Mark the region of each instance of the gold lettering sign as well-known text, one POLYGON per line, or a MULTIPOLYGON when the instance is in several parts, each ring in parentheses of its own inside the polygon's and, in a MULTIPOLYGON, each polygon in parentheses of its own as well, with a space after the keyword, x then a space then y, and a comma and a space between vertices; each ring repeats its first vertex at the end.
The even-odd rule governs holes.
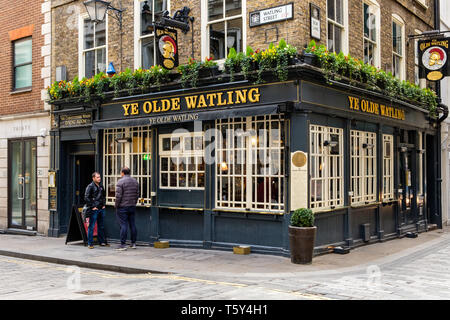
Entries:
POLYGON ((133 116, 145 114, 146 115, 170 112, 181 111, 181 106, 185 104, 185 109, 193 111, 199 109, 227 106, 249 103, 256 103, 260 102, 261 94, 259 88, 252 88, 250 89, 240 89, 223 92, 208 93, 202 94, 183 96, 185 97, 165 98, 145 101, 141 103, 128 103, 122 105, 124 116, 133 116))
POLYGON ((348 96, 349 102, 349 108, 352 110, 368 113, 399 120, 405 120, 405 110, 381 104, 365 99, 361 99, 357 97, 348 96))

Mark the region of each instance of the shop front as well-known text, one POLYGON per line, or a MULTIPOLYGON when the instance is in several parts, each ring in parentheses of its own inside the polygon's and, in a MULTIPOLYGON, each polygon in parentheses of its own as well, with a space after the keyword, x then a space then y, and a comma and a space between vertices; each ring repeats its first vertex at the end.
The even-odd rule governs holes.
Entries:
POLYGON ((308 207, 315 212, 317 226, 316 253, 325 252, 330 245, 354 246, 404 235, 408 231, 424 231, 433 220, 436 200, 432 192, 436 175, 434 157, 436 153, 434 121, 424 109, 349 86, 324 84, 313 72, 298 67, 290 81, 253 84, 246 81, 230 83, 217 83, 195 89, 163 89, 147 94, 106 99, 102 102, 63 102, 54 105, 53 151, 52 164, 57 176, 57 200, 53 210, 53 234, 65 233, 72 206, 82 206, 84 189, 90 180, 90 173, 95 170, 101 173, 107 193, 107 237, 118 240, 119 232, 114 213, 115 186, 123 166, 130 167, 132 176, 139 181, 140 193, 137 214, 138 242, 150 244, 158 240, 169 240, 171 246, 228 249, 236 245, 250 245, 253 252, 289 255, 288 227, 291 213, 297 208, 308 207))

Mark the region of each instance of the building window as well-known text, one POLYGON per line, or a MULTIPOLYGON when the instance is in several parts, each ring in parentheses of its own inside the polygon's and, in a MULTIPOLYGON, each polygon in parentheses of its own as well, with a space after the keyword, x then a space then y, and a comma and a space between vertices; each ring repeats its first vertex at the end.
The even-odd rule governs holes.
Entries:
POLYGON ((107 31, 106 33, 107 18, 102 22, 96 23, 87 18, 82 18, 82 28, 81 59, 81 77, 92 78, 95 74, 106 71, 107 55, 107 31))
POLYGON ((353 205, 366 204, 376 201, 377 186, 376 179, 376 133, 355 130, 351 130, 350 136, 351 152, 351 190, 353 194, 351 197, 351 202, 353 205))
POLYGON ((243 33, 243 2, 245 6, 245 0, 207 0, 207 24, 206 22, 208 55, 215 60, 225 59, 227 56, 229 51, 232 47, 238 52, 243 51, 245 37, 243 33))
POLYGON ((205 172, 204 149, 204 133, 199 133, 167 134, 159 136, 160 164, 160 188, 167 189, 204 189, 205 185, 205 172))
POLYGON ((394 193, 393 170, 393 135, 384 134, 383 137, 383 201, 388 201, 394 199, 394 193))
POLYGON ((377 32, 379 23, 379 7, 376 3, 370 2, 363 2, 363 12, 364 26, 363 30, 364 52, 364 63, 379 67, 379 60, 378 55, 379 47, 378 42, 379 36, 377 32))
POLYGON ((279 115, 275 116, 264 116, 216 120, 216 207, 249 210, 276 212, 282 212, 284 208, 284 186, 285 180, 284 147, 285 139, 284 135, 285 125, 283 117, 279 115))
POLYGON ((403 22, 398 19, 400 18, 393 18, 392 25, 392 45, 393 49, 392 54, 393 59, 392 64, 392 74, 401 80, 405 80, 405 67, 404 50, 405 52, 404 45, 404 26, 403 22))
POLYGON ((135 17, 139 17, 135 21, 135 67, 138 68, 147 69, 156 64, 156 49, 154 45, 154 40, 153 23, 160 20, 164 11, 169 9, 169 5, 168 0, 148 0, 150 1, 135 0, 135 17))
POLYGON ((14 90, 32 87, 32 38, 26 38, 19 40, 13 42, 14 56, 14 90))
POLYGON ((328 0, 327 3, 327 47, 330 52, 334 52, 338 53, 343 51, 344 25, 344 10, 343 5, 344 0, 328 0))
POLYGON ((141 198, 138 205, 147 205, 151 204, 151 157, 152 159, 151 149, 152 143, 150 127, 133 127, 131 128, 108 129, 104 130, 103 147, 104 182, 105 186, 107 204, 114 204, 115 200, 115 190, 116 184, 120 176, 121 169, 125 166, 129 167, 131 171, 131 176, 137 180, 139 184, 141 198), (129 138, 130 142, 118 142, 117 139, 129 138))
POLYGON ((310 128, 310 183, 310 207, 313 209, 326 209, 338 207, 344 205, 343 168, 343 129, 313 125, 310 128))

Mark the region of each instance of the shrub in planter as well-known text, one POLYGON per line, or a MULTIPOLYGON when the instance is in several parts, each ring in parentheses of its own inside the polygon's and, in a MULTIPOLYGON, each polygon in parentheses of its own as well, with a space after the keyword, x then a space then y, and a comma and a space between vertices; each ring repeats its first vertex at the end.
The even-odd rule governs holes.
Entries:
POLYGON ((229 74, 230 74, 230 82, 234 82, 234 74, 240 72, 241 70, 241 62, 245 55, 241 52, 237 53, 234 47, 233 47, 229 49, 229 53, 226 60, 225 61, 224 66, 225 64, 225 72, 229 74))
POLYGON ((111 85, 114 91, 114 96, 117 97, 119 96, 121 91, 127 89, 132 92, 133 87, 128 85, 130 82, 134 83, 133 79, 133 72, 128 68, 124 71, 114 75, 111 79, 111 85))
POLYGON ((291 254, 291 262, 298 264, 308 264, 312 262, 315 238, 317 227, 314 226, 314 213, 309 209, 302 208, 295 210, 291 216, 291 224, 289 227, 289 234, 291 254))
POLYGON ((206 58, 205 62, 196 61, 190 58, 188 64, 179 66, 178 70, 181 75, 181 84, 184 89, 189 85, 194 88, 198 86, 198 79, 202 77, 209 77, 217 75, 219 72, 217 63, 210 58, 206 58))

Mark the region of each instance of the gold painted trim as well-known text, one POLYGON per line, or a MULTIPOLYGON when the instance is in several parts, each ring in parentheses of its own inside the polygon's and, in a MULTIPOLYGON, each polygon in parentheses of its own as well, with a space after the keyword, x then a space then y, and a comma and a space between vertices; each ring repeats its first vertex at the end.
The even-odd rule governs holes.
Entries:
POLYGON ((383 203, 381 202, 372 202, 374 203, 367 204, 355 205, 351 205, 350 208, 354 209, 358 209, 368 207, 377 206, 383 203))
POLYGON ((322 210, 314 211, 314 208, 313 210, 313 214, 329 213, 330 212, 346 209, 351 208, 348 206, 344 206, 342 207, 338 207, 333 209, 327 208, 322 210))
MULTIPOLYGON (((181 97, 191 95, 210 93, 210 92, 226 90, 227 88, 223 88, 225 89, 218 89, 205 91, 176 94, 171 95, 167 96, 157 96, 165 99, 169 98, 174 97, 181 97)), ((247 88, 253 88, 271 85, 278 84, 295 83, 295 79, 290 81, 278 82, 268 83, 256 85, 251 85, 239 87, 228 88, 229 89, 235 90, 247 88)), ((131 100, 134 102, 145 101, 152 100, 152 96, 147 98, 139 99, 135 100, 131 100)), ((300 102, 299 91, 299 84, 296 85, 297 89, 297 101, 293 101, 296 102, 300 102)), ((103 106, 116 105, 121 103, 119 102, 110 102, 112 103, 102 104, 102 108, 103 106)), ((123 99, 124 102, 127 99, 123 99)))
POLYGON ((263 211, 259 211, 247 210, 249 211, 244 210, 240 210, 224 209, 220 209, 216 208, 211 211, 217 212, 221 212, 238 213, 249 213, 256 214, 273 215, 277 215, 281 216, 285 214, 284 212, 273 212, 263 211))
POLYGON ((194 211, 204 211, 204 209, 202 208, 194 208, 178 207, 173 207, 161 206, 157 206, 157 208, 166 209, 177 210, 194 211))

